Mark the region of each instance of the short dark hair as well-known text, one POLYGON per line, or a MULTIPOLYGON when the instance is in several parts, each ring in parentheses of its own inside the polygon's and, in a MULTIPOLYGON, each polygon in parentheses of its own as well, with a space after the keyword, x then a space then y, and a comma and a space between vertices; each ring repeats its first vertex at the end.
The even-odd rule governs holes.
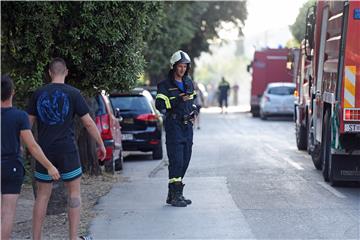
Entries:
POLYGON ((9 99, 11 96, 14 89, 14 85, 12 80, 9 75, 2 75, 1 78, 1 101, 5 101, 9 99))
POLYGON ((67 67, 66 68, 66 64, 64 60, 64 59, 58 57, 53 59, 52 60, 49 65, 49 71, 55 75, 65 74, 64 73, 65 71, 67 67))

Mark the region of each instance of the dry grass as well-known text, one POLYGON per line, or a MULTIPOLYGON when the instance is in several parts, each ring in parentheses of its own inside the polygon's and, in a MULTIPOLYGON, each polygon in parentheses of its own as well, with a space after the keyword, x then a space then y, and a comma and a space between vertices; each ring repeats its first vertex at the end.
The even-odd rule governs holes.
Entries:
MULTIPOLYGON (((81 185, 82 206, 79 233, 80 235, 86 234, 90 223, 97 213, 92 210, 100 197, 108 193, 114 184, 120 180, 120 174, 110 175, 103 172, 103 175, 96 177, 90 177, 86 175, 83 175, 81 185)), ((32 214, 32 210, 34 199, 31 185, 24 185, 18 202, 15 222, 12 235, 12 239, 31 239, 32 214)), ((66 213, 56 215, 46 216, 45 223, 43 227, 43 239, 68 239, 68 221, 66 213)))

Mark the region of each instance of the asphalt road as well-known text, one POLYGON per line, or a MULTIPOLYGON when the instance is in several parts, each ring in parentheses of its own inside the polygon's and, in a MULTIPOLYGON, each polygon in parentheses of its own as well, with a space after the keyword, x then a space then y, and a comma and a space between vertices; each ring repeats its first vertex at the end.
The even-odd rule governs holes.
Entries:
POLYGON ((103 197, 96 208, 99 213, 90 226, 90 232, 97 239, 360 239, 360 186, 353 183, 334 188, 324 182, 319 171, 315 170, 310 157, 306 152, 298 151, 296 147, 293 122, 288 118, 276 118, 265 121, 252 118, 249 113, 237 112, 221 114, 211 109, 201 115, 201 130, 195 130, 193 151, 193 155, 188 172, 184 180, 185 185, 184 195, 192 200, 193 204, 184 208, 174 208, 165 204, 167 189, 167 174, 166 157, 161 161, 153 161, 150 156, 143 155, 131 156, 125 163, 125 169, 121 174, 124 180, 116 185, 109 194, 103 197))

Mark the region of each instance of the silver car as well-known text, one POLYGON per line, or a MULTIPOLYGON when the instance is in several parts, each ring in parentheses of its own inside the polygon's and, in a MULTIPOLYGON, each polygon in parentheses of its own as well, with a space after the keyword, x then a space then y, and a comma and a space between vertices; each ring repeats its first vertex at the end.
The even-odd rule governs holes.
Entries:
POLYGON ((269 83, 262 96, 260 103, 260 117, 265 120, 269 116, 280 116, 293 115, 294 111, 294 102, 295 100, 294 93, 296 85, 293 83, 275 82, 273 83, 269 83))

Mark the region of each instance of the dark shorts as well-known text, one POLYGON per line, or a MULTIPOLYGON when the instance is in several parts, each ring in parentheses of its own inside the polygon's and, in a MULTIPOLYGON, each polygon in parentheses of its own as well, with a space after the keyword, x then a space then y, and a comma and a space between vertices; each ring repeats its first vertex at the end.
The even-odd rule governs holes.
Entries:
MULTIPOLYGON (((73 152, 67 153, 44 153, 47 157, 58 170, 60 174, 63 181, 71 181, 81 176, 82 174, 82 170, 79 155, 77 151, 73 152)), ((48 175, 47 170, 38 162, 36 162, 36 166, 35 177, 36 180, 42 182, 51 182, 53 181, 50 175, 48 175)))
POLYGON ((1 162, 1 194, 20 194, 22 183, 23 185, 25 171, 23 166, 21 162, 19 160, 15 160, 13 161, 1 162))

